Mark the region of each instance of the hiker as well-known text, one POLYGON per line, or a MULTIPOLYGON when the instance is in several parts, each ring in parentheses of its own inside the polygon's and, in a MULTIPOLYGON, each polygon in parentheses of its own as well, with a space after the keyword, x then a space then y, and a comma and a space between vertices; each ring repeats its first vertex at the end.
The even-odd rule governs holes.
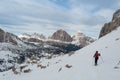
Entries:
POLYGON ((98 60, 100 55, 101 54, 97 52, 99 51, 96 51, 93 57, 95 58, 95 65, 97 65, 98 60))

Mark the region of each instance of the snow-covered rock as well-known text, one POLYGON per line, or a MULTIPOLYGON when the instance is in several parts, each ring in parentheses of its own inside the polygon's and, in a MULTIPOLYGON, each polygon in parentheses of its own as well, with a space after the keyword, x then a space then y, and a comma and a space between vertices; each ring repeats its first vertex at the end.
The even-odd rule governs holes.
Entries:
POLYGON ((96 40, 92 38, 87 36, 84 34, 80 32, 77 32, 76 34, 72 36, 73 40, 72 43, 78 45, 82 46, 83 47, 84 47, 95 41, 96 40))
POLYGON ((14 62, 16 61, 13 59, 19 55, 13 53, 10 51, 0 51, 0 72, 6 71, 10 69, 14 66, 14 62))
POLYGON ((47 38, 42 34, 35 33, 31 34, 23 33, 25 34, 19 35, 19 38, 24 39, 28 39, 32 38, 40 40, 45 40, 47 38))

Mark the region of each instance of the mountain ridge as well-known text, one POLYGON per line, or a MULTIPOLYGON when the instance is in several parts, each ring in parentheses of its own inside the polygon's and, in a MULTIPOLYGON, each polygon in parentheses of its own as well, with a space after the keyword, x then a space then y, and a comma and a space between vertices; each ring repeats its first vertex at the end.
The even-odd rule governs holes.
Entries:
POLYGON ((76 34, 71 37, 71 35, 70 35, 65 31, 61 29, 58 30, 52 34, 53 35, 47 38, 46 37, 42 34, 35 33, 38 34, 33 36, 37 36, 38 37, 33 37, 31 33, 31 35, 26 33, 22 35, 19 36, 20 39, 21 37, 21 39, 30 41, 34 42, 38 41, 36 42, 42 42, 40 41, 44 42, 51 41, 59 42, 68 43, 72 43, 77 45, 84 46, 82 47, 86 46, 95 41, 96 40, 92 38, 87 36, 82 33, 83 35, 83 37, 79 36, 81 35, 76 35, 76 34), (38 36, 37 35, 43 35, 43 37, 44 37, 46 38, 42 38, 38 36), (76 38, 74 37, 80 37, 78 38, 74 39, 76 38), (84 42, 83 44, 81 43, 84 42))
POLYGON ((111 32, 116 29, 116 28, 120 26, 120 9, 119 9, 115 12, 114 12, 113 16, 112 21, 108 22, 110 23, 105 23, 100 32, 99 37, 99 38, 102 37, 107 34, 111 32))

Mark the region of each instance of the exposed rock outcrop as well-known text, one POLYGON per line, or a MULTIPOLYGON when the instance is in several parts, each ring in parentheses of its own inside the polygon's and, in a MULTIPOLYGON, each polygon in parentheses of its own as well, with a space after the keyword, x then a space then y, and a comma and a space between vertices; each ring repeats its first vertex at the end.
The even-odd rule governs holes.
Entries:
POLYGON ((72 42, 72 39, 70 35, 65 31, 61 29, 59 30, 54 33, 53 34, 51 38, 52 39, 63 41, 68 42, 72 42))
POLYGON ((114 30, 118 27, 120 26, 120 9, 116 11, 113 15, 112 21, 108 23, 105 24, 102 28, 100 32, 99 38, 109 33, 114 30))
POLYGON ((118 18, 120 17, 120 9, 118 9, 113 15, 112 21, 113 21, 118 18))
POLYGON ((0 42, 3 42, 4 40, 4 32, 1 28, 0 30, 0 42))
POLYGON ((15 40, 20 40, 17 36, 11 33, 6 32, 1 29, 0 30, 0 42, 9 42, 15 45, 17 45, 17 41, 15 40))

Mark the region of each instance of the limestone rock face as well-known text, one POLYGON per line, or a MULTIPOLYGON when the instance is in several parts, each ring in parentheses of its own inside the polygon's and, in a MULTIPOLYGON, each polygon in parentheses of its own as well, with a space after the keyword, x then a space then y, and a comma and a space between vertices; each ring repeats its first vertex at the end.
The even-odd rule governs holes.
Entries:
POLYGON ((73 40, 73 43, 77 44, 75 45, 79 45, 83 47, 84 47, 95 41, 96 40, 92 38, 87 36, 84 34, 80 32, 77 32, 76 34, 72 36, 73 40))
POLYGON ((4 40, 4 32, 1 28, 0 30, 0 42, 3 42, 4 40))
POLYGON ((51 39, 63 41, 68 42, 72 42, 72 37, 65 31, 61 29, 59 30, 54 33, 53 34, 51 38, 51 39))
POLYGON ((113 15, 112 21, 113 21, 118 18, 120 17, 120 9, 118 9, 113 15))
POLYGON ((120 9, 118 10, 113 14, 113 18, 111 22, 105 24, 102 28, 100 32, 99 38, 109 33, 114 30, 118 27, 120 26, 120 9))
POLYGON ((4 42, 11 43, 15 45, 17 45, 17 40, 21 41, 17 36, 11 33, 7 32, 3 31, 5 30, 0 29, 0 42, 4 42))

